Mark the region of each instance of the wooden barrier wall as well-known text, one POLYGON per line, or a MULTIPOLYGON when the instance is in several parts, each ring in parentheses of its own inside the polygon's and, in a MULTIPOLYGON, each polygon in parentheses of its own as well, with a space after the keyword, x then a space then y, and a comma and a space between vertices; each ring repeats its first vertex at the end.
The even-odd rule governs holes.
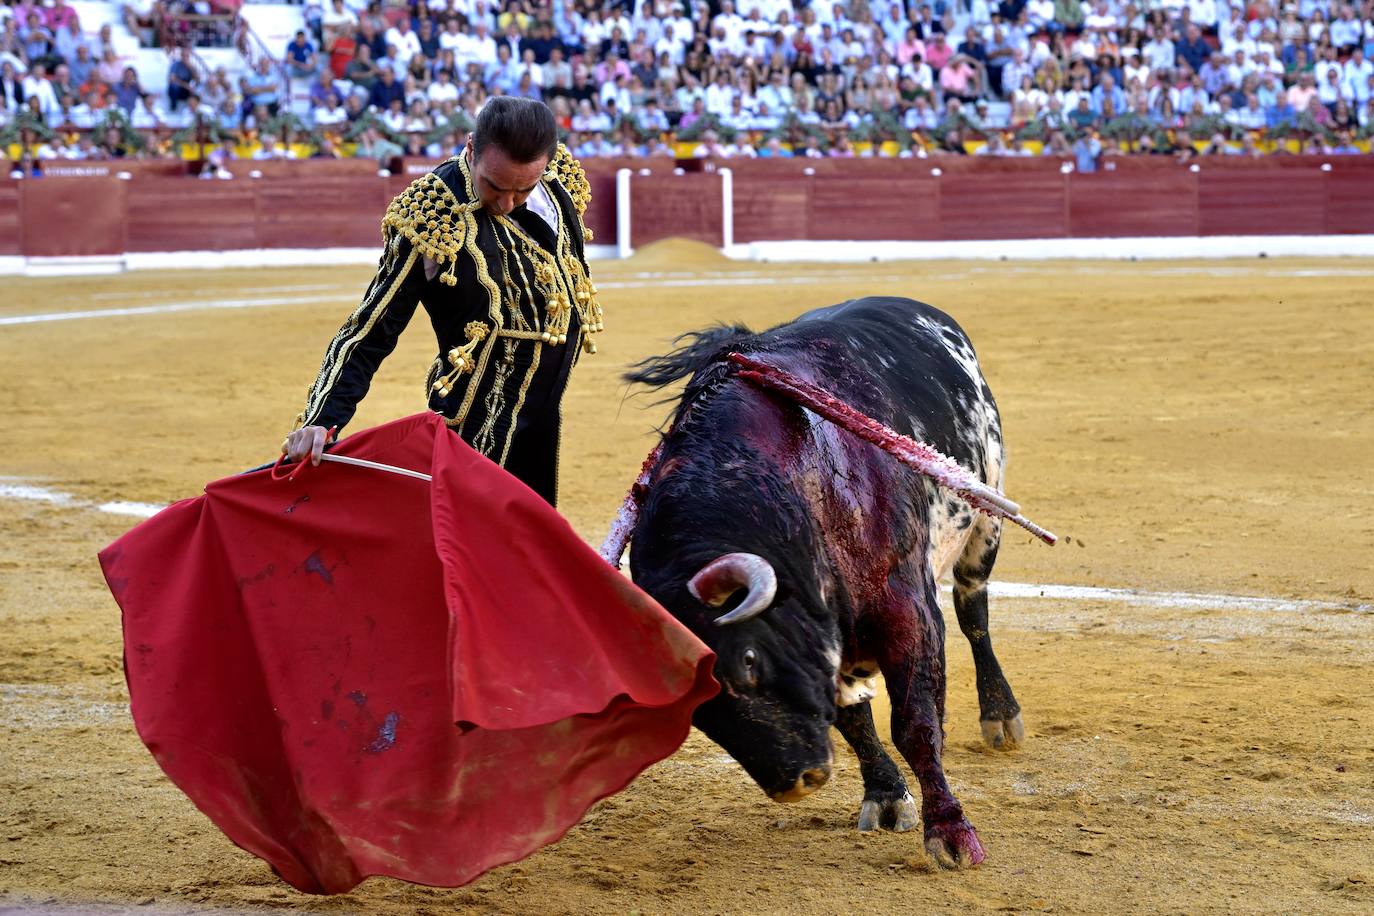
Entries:
MULTIPOLYGON (((584 218, 599 244, 616 242, 615 172, 631 167, 632 244, 638 246, 673 235, 722 244, 721 167, 732 169, 734 242, 789 240, 951 240, 1160 236, 1374 233, 1374 157, 1286 157, 1202 159, 1196 171, 1169 158, 1122 157, 1095 174, 1065 173, 1058 159, 754 160, 675 165, 671 161, 597 160, 586 163, 594 198, 584 218)), ((37 179, 0 180, 0 255, 61 256, 163 251, 377 246, 381 216, 390 198, 437 163, 410 159, 393 175, 379 175, 373 162, 355 161, 237 163, 235 180, 195 180, 157 163, 92 163, 37 179)))

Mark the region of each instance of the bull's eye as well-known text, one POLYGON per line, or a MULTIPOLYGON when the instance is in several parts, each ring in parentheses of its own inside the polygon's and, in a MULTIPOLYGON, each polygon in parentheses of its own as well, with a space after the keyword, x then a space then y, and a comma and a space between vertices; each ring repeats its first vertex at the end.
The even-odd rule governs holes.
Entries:
POLYGON ((753 669, 757 663, 757 653, 751 648, 744 651, 742 659, 744 667, 748 670, 753 669))

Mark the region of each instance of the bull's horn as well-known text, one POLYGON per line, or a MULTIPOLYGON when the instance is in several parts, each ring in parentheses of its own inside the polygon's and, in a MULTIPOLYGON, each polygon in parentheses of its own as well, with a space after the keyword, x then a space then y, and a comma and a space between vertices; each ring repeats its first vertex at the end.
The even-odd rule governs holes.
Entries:
POLYGON ((746 553, 730 553, 717 558, 696 573, 688 583, 688 589, 695 598, 712 607, 719 607, 741 588, 748 588, 748 593, 738 607, 716 619, 714 624, 721 626, 746 620, 758 615, 768 608, 774 599, 777 587, 776 573, 769 562, 756 554, 746 553))

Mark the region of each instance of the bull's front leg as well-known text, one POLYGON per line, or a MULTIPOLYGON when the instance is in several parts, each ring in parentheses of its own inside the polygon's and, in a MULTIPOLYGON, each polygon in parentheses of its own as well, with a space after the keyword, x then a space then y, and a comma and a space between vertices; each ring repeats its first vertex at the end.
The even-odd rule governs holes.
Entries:
POLYGON ((913 829, 919 821, 918 809, 898 768, 884 748, 876 731, 870 703, 866 701, 858 704, 838 707, 836 726, 857 755, 864 784, 864 797, 859 814, 858 829, 864 833, 883 828, 903 832, 913 829))
POLYGON ((979 865, 986 855, 976 833, 946 781, 942 766, 945 685, 943 621, 936 601, 933 582, 926 582, 924 587, 913 587, 888 609, 885 645, 880 661, 892 705, 892 741, 909 763, 920 784, 926 849, 942 868, 965 868, 979 865))

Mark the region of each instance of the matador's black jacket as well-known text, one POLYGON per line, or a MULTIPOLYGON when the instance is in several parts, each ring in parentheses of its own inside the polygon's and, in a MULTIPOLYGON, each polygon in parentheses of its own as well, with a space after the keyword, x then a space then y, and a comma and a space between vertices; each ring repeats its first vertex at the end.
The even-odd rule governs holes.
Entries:
POLYGON ((382 221, 385 246, 377 272, 362 300, 330 344, 297 425, 343 426, 350 420, 382 360, 391 353, 419 303, 423 303, 437 337, 438 351, 425 383, 429 406, 472 446, 510 471, 551 503, 556 502, 562 394, 581 348, 596 352, 591 336, 602 329, 602 314, 587 266, 584 247, 588 234, 581 218, 590 197, 588 181, 578 163, 562 145, 541 180, 559 212, 556 233, 541 217, 520 207, 509 216, 495 216, 483 209, 473 187, 470 167, 464 156, 455 157, 413 183, 391 203, 382 221))

